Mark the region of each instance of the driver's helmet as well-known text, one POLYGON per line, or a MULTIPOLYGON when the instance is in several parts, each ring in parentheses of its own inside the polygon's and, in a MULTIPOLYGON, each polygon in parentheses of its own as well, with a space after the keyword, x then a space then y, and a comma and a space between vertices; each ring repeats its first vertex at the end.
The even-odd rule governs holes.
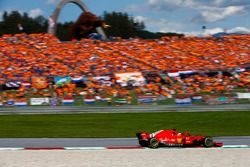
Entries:
POLYGON ((177 136, 177 137, 181 137, 182 135, 182 133, 178 133, 177 136))

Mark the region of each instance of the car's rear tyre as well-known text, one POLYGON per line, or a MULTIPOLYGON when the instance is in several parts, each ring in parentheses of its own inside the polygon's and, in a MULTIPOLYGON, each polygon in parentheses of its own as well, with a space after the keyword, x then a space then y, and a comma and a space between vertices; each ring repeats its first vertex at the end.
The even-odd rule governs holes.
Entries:
POLYGON ((159 142, 156 138, 152 138, 149 140, 148 147, 151 148, 158 148, 159 146, 159 142))
POLYGON ((214 146, 214 143, 212 137, 205 137, 203 141, 204 148, 205 147, 210 147, 214 146))

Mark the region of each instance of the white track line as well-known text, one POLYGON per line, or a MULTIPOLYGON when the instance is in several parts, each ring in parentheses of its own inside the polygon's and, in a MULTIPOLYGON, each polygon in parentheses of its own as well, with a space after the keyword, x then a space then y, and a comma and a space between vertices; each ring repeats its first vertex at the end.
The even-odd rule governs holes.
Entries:
POLYGON ((64 147, 65 150, 104 150, 107 148, 105 147, 64 147))
MULTIPOLYGON (((111 149, 113 148, 107 147, 60 147, 62 148, 58 148, 58 150, 105 150, 111 149)), ((31 149, 33 148, 26 149, 26 148, 17 147, 19 148, 5 147, 7 148, 0 148, 0 151, 8 151, 25 150, 27 151, 32 150, 57 150, 55 147, 55 149, 51 148, 52 149, 44 148, 45 149, 41 148, 37 149, 35 148, 31 149)), ((222 148, 220 149, 227 148, 250 148, 250 145, 225 145, 221 147, 212 147, 215 148, 222 148)), ((164 148, 159 148, 162 149, 183 149, 180 147, 172 147, 170 148, 166 147, 164 148)), ((135 149, 137 148, 124 147, 121 149, 135 149)), ((151 149, 149 148, 144 147, 139 148, 138 146, 138 149, 151 149)), ((117 149, 115 146, 113 149, 117 149)), ((199 147, 202 148, 204 147, 199 147)), ((192 148, 191 146, 190 148, 192 148)), ((195 148, 194 146, 193 148, 195 148)))

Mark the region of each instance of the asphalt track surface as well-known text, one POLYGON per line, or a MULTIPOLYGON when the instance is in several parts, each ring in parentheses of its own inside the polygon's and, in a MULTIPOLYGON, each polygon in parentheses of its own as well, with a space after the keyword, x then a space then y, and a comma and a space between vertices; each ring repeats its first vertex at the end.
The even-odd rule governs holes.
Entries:
POLYGON ((77 106, 58 106, 54 107, 52 106, 39 106, 19 107, 0 107, 0 115, 21 114, 66 114, 89 113, 131 113, 160 112, 197 112, 212 111, 210 112, 217 111, 215 112, 224 111, 250 111, 250 103, 248 104, 237 104, 215 105, 181 105, 148 105, 134 106, 130 105, 118 106, 105 106, 101 107, 77 106))
MULTIPOLYGON (((3 138, 5 139, 0 139, 0 148, 5 148, 26 147, 33 148, 42 147, 94 147, 103 147, 118 146, 116 147, 123 146, 139 146, 137 138, 3 138)), ((250 145, 250 136, 242 136, 238 137, 214 137, 214 141, 218 142, 222 142, 225 145, 250 145)))
MULTIPOLYGON (((226 111, 250 111, 250 104, 228 104, 226 105, 188 105, 184 106, 174 105, 154 105, 132 106, 120 106, 98 107, 74 106, 62 106, 52 107, 48 106, 22 107, 0 107, 0 115, 23 114, 65 114, 88 113, 130 113, 161 112, 200 112, 209 111, 213 112, 226 111)), ((4 138, 0 140, 0 148, 17 147, 81 147, 97 147, 120 146, 138 146, 138 140, 135 138, 14 138, 4 138)), ((213 139, 217 142, 222 142, 226 145, 250 145, 250 136, 242 136, 238 137, 216 137, 213 139)))

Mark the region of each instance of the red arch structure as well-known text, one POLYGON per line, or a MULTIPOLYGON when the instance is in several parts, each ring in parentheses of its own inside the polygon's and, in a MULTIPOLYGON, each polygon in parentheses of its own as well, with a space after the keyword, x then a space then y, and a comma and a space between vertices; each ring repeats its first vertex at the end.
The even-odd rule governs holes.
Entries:
MULTIPOLYGON (((61 0, 54 11, 50 18, 51 20, 52 18, 53 24, 54 22, 53 26, 49 26, 48 29, 48 33, 55 35, 56 34, 57 26, 57 22, 61 11, 65 4, 66 5, 68 3, 72 3, 77 5, 83 12, 90 12, 86 5, 80 0, 61 0)), ((96 30, 99 34, 101 34, 103 39, 105 40, 107 39, 106 35, 103 30, 102 27, 97 27, 96 30)))

